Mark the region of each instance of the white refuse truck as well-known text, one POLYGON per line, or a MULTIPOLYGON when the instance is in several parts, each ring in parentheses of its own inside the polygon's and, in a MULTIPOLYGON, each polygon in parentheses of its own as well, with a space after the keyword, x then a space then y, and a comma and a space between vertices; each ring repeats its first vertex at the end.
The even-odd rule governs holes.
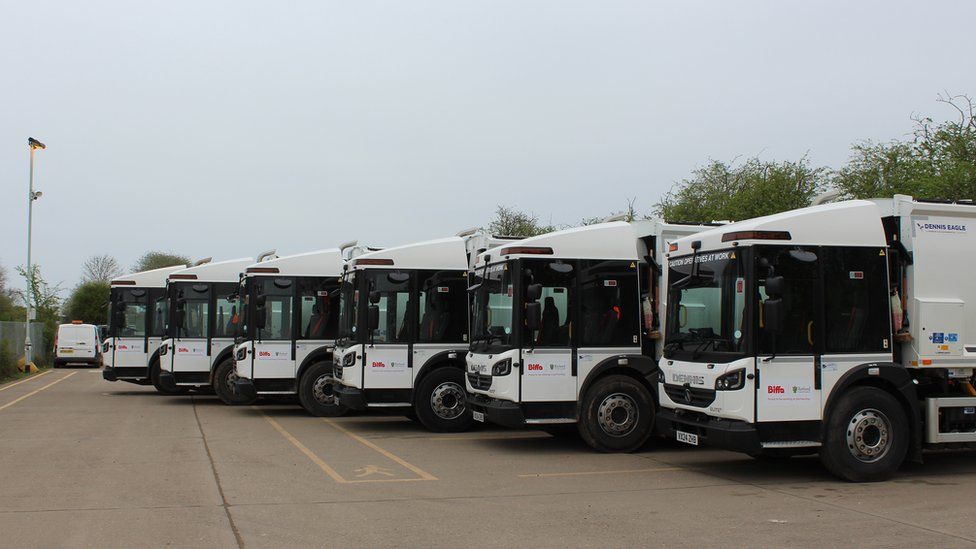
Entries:
POLYGON ((301 405, 312 415, 339 415, 341 411, 335 397, 332 359, 338 325, 339 298, 338 291, 346 259, 369 250, 352 242, 335 248, 282 257, 248 266, 241 278, 239 307, 241 319, 235 353, 235 366, 225 364, 214 371, 215 378, 226 378, 226 382, 215 385, 218 396, 227 404, 245 404, 253 402, 258 396, 281 395, 298 395, 301 405))
POLYGON ((110 296, 108 333, 102 344, 102 352, 104 359, 103 379, 110 381, 123 381, 141 385, 153 385, 159 392, 167 392, 159 383, 160 364, 158 350, 167 333, 168 313, 168 301, 166 291, 166 284, 169 274, 185 269, 185 264, 119 276, 110 280, 110 296))
POLYGON ((471 426, 471 414, 465 404, 464 377, 464 358, 468 345, 468 270, 473 259, 479 253, 506 240, 471 229, 452 237, 400 246, 363 254, 347 263, 340 290, 339 332, 334 357, 337 396, 342 407, 359 410, 384 408, 401 410, 413 416, 431 431, 461 431, 471 426))
POLYGON ((233 367, 234 339, 240 319, 238 293, 240 278, 246 267, 254 263, 276 257, 273 250, 260 255, 257 259, 243 258, 214 262, 207 261, 170 274, 168 278, 167 292, 170 312, 170 328, 167 339, 160 345, 161 369, 159 383, 169 392, 182 392, 196 388, 211 387, 214 381, 213 372, 222 365, 233 367))
POLYGON ((509 426, 532 426, 552 431, 575 425, 586 443, 601 451, 630 451, 644 444, 653 431, 656 405, 657 364, 663 321, 657 313, 663 305, 662 287, 665 277, 659 266, 669 241, 704 229, 701 225, 670 224, 655 220, 633 222, 613 221, 559 231, 512 242, 481 254, 470 273, 472 299, 471 344, 466 359, 466 388, 474 419, 509 426))
POLYGON ((824 204, 735 223, 676 241, 665 264, 669 270, 668 328, 661 371, 659 427, 664 434, 690 444, 707 444, 765 457, 818 454, 829 471, 850 482, 889 479, 906 459, 921 460, 922 449, 972 446, 976 440, 976 393, 972 386, 976 363, 976 283, 970 261, 976 248, 976 205, 928 202, 898 195, 892 199, 858 200, 824 204))

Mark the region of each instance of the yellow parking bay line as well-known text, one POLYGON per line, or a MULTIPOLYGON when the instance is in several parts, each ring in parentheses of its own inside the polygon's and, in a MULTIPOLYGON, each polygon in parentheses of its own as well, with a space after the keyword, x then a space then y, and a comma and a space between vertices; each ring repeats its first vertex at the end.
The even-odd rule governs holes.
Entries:
POLYGON ((286 430, 275 420, 256 407, 252 406, 256 410, 258 410, 261 414, 280 434, 314 463, 336 482, 341 483, 348 483, 349 481, 344 478, 326 463, 317 455, 299 441, 290 433, 286 430))
POLYGON ((17 403, 54 385, 76 374, 78 372, 71 372, 65 376, 60 378, 53 382, 41 387, 10 402, 1 406, 0 407, 0 411, 10 407, 17 403))
MULTIPOLYGON (((359 442, 418 475, 419 479, 400 479, 403 480, 439 480, 435 476, 415 466, 403 459, 356 434, 343 427, 338 423, 328 418, 319 418, 324 422, 359 442)), ((364 480, 362 481, 352 481, 355 482, 377 482, 364 480)), ((389 481, 394 479, 380 481, 389 481)))
POLYGON ((538 478, 561 477, 621 474, 627 474, 674 471, 683 470, 679 467, 664 467, 660 468, 633 469, 623 470, 608 470, 592 471, 570 472, 544 473, 519 474, 517 478, 538 478))
POLYGON ((41 373, 29 377, 20 381, 13 383, 0 387, 0 391, 3 391, 23 383, 36 379, 52 372, 48 370, 41 373))

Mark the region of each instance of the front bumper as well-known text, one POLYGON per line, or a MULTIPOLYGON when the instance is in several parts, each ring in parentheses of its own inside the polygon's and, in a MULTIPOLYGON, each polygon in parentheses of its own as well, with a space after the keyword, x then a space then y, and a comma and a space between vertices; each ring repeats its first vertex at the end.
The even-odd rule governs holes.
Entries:
POLYGON ((234 381, 233 388, 235 393, 245 398, 252 399, 257 398, 257 390, 252 380, 248 378, 238 378, 234 381))
POLYGON ((350 387, 340 384, 335 384, 334 391, 339 402, 343 406, 353 410, 363 410, 367 409, 368 405, 364 391, 358 388, 350 387))
POLYGON ((510 427, 520 427, 525 426, 525 415, 521 406, 517 403, 489 397, 479 394, 474 394, 469 392, 467 395, 467 405, 473 411, 484 413, 486 421, 500 425, 510 427))
POLYGON ((762 447, 759 433, 755 425, 744 421, 720 419, 700 414, 679 413, 672 409, 662 409, 658 411, 656 426, 659 434, 674 440, 676 430, 697 434, 701 443, 707 445, 750 454, 756 454, 762 451, 762 447))
POLYGON ((167 391, 175 392, 179 390, 174 374, 169 371, 163 370, 159 372, 158 381, 160 387, 167 391))

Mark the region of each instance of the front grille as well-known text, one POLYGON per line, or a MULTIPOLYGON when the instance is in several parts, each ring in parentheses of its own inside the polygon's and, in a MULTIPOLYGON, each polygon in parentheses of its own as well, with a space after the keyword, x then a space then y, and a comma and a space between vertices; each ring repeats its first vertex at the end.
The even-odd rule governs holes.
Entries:
POLYGON ((714 400, 716 395, 714 390, 687 387, 681 386, 664 384, 665 392, 670 399, 676 403, 698 407, 708 407, 714 400))
POLYGON ((479 390, 486 390, 490 388, 492 384, 492 375, 485 375, 478 373, 468 373, 467 376, 469 382, 472 388, 479 390))

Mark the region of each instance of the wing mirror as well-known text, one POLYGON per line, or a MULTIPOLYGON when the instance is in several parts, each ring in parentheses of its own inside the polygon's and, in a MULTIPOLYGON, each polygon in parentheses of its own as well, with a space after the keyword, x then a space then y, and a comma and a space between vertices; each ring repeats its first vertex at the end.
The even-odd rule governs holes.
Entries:
POLYGON ((375 305, 379 303, 381 299, 381 294, 378 290, 374 290, 369 292, 369 303, 375 305))
POLYGON ((542 294, 542 284, 530 284, 526 287, 525 294, 525 300, 528 302, 536 302, 541 298, 542 294))
POLYGON ((368 308, 368 328, 371 333, 379 328, 379 321, 380 317, 379 312, 379 307, 376 305, 370 305, 368 308))
POLYGON ((783 300, 779 297, 767 298, 763 303, 763 311, 764 330, 771 333, 776 334, 780 333, 784 326, 785 316, 785 309, 783 300))
POLYGON ((531 331, 538 331, 541 327, 541 305, 537 302, 532 302, 525 305, 525 326, 531 331))

